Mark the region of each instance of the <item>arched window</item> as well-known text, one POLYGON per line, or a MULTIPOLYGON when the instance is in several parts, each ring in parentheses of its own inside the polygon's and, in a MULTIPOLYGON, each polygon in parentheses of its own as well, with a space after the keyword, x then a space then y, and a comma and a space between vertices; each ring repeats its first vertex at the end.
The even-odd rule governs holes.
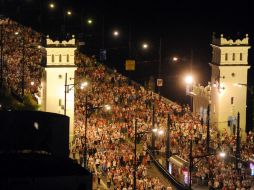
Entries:
POLYGON ((54 61, 54 55, 52 55, 52 64, 54 61))
POLYGON ((242 61, 242 53, 240 53, 240 61, 242 61))
POLYGON ((229 60, 228 59, 228 54, 226 52, 225 57, 225 61, 229 60))
POLYGON ((232 56, 232 60, 235 61, 235 53, 233 53, 232 56))
POLYGON ((60 53, 59 58, 59 62, 63 61, 62 60, 62 55, 60 53))
POLYGON ((69 62, 69 54, 67 54, 67 62, 69 62))

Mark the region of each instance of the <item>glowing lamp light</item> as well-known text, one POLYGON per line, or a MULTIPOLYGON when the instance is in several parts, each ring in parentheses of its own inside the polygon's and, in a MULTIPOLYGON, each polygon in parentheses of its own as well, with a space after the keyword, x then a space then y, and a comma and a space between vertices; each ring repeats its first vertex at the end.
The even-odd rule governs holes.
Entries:
POLYGON ((241 87, 242 87, 242 85, 238 83, 235 83, 234 86, 241 87))
POLYGON ((67 11, 67 15, 70 15, 68 16, 72 15, 72 12, 71 11, 67 11))
POLYGON ((147 43, 145 43, 142 45, 143 49, 147 49, 149 47, 147 43))
POLYGON ((111 110, 111 106, 109 105, 105 105, 105 109, 108 111, 111 110))
POLYGON ((83 89, 88 86, 88 82, 84 82, 82 83, 80 88, 83 89))
POLYGON ((161 135, 165 132, 163 130, 159 130, 158 133, 160 135, 161 135))
POLYGON ((219 155, 221 158, 225 158, 226 157, 226 153, 224 152, 220 152, 219 155))
POLYGON ((173 57, 173 59, 172 60, 176 62, 177 60, 178 62, 178 57, 173 57))
POLYGON ((151 130, 156 133, 158 130, 158 128, 154 128, 154 129, 151 130))
POLYGON ((113 34, 113 35, 117 37, 118 35, 119 37, 119 32, 118 31, 114 31, 113 34))
POLYGON ((32 87, 34 85, 34 81, 31 81, 30 85, 31 84, 32 87))
POLYGON ((185 83, 188 84, 192 84, 193 82, 193 77, 189 75, 185 77, 185 83))
POLYGON ((16 31, 14 34, 17 35, 20 33, 16 31))
POLYGON ((54 3, 50 3, 49 6, 51 9, 55 8, 55 4, 54 3))
POLYGON ((88 24, 92 24, 93 22, 93 20, 92 19, 88 19, 87 22, 88 24))

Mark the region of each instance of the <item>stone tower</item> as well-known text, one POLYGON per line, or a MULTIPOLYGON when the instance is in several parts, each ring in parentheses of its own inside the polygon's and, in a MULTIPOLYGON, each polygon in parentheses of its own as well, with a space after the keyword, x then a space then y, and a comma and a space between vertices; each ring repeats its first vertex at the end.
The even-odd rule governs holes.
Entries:
POLYGON ((246 109, 247 89, 245 85, 247 84, 247 72, 250 67, 248 64, 248 59, 249 39, 247 33, 244 38, 235 40, 225 38, 222 33, 219 38, 213 36, 212 44, 211 45, 213 50, 212 53, 212 61, 210 64, 212 72, 211 79, 211 123, 212 126, 217 128, 221 131, 225 130, 230 134, 235 133, 236 129, 237 121, 236 121, 238 111, 240 114, 240 124, 241 134, 244 140, 245 139, 246 121, 246 109), (238 84, 242 84, 241 86, 238 84))
POLYGON ((68 41, 61 41, 63 42, 55 41, 50 40, 52 39, 47 38, 46 50, 47 54, 47 61, 42 80, 42 111, 57 113, 61 114, 65 114, 70 117, 69 142, 71 142, 73 137, 74 117, 74 79, 76 67, 74 62, 74 58, 76 47, 74 38, 68 41))

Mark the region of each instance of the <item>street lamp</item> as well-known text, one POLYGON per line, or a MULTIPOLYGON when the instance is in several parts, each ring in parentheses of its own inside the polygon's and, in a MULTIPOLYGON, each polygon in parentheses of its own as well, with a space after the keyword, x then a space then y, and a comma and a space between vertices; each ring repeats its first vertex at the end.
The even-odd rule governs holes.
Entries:
POLYGON ((190 143, 190 145, 189 160, 190 161, 189 166, 189 189, 191 190, 192 188, 192 171, 198 161, 197 160, 194 164, 194 159, 206 158, 211 156, 218 155, 222 158, 225 158, 226 157, 226 153, 224 151, 220 151, 219 153, 214 152, 216 153, 209 153, 204 155, 196 156, 192 156, 193 145, 191 144, 193 143, 191 138, 190 143))
POLYGON ((172 123, 172 121, 170 117, 170 113, 168 113, 167 125, 166 138, 166 156, 165 154, 166 158, 166 169, 170 168, 169 167, 170 150, 170 127, 172 123))
POLYGON ((192 75, 188 75, 185 77, 186 89, 186 95, 190 95, 190 107, 192 111, 192 100, 191 91, 190 93, 192 86, 192 85, 194 81, 193 76, 192 75))
MULTIPOLYGON (((64 115, 66 115, 66 108, 67 102, 66 104, 67 100, 67 93, 69 93, 74 87, 74 86, 78 85, 78 83, 68 84, 67 83, 67 73, 65 73, 65 83, 64 88, 65 86, 64 95, 64 115)), ((85 82, 80 84, 80 88, 83 89, 88 85, 88 82, 85 82)), ((72 79, 74 78, 69 78, 72 79)))
POLYGON ((50 9, 54 9, 55 8, 55 4, 54 3, 50 3, 49 6, 50 9))
POLYGON ((72 14, 73 13, 69 10, 66 12, 68 16, 71 16, 72 14))
POLYGON ((163 130, 156 128, 149 131, 137 132, 137 119, 134 119, 134 172, 133 170, 134 174, 134 190, 136 190, 136 178, 137 162, 137 140, 138 136, 139 136, 149 133, 153 133, 151 134, 158 133, 160 135, 162 135, 164 133, 163 130))
POLYGON ((142 46, 143 49, 148 49, 149 47, 148 43, 143 43, 142 46))
POLYGON ((110 105, 94 106, 89 107, 88 104, 88 97, 86 94, 85 99, 85 141, 84 146, 85 144, 84 153, 84 167, 87 168, 87 131, 88 123, 88 119, 92 113, 92 112, 96 110, 105 108, 106 112, 107 111, 111 110, 111 106, 110 105))
POLYGON ((115 30, 113 32, 113 36, 118 37, 119 35, 119 31, 115 30))
POLYGON ((87 21, 88 25, 92 25, 93 24, 93 20, 92 19, 88 19, 87 21))

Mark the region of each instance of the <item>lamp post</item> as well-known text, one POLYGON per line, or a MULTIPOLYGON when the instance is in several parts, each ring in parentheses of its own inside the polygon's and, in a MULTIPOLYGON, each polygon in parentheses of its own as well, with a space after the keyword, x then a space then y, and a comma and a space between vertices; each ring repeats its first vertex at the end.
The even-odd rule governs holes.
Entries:
POLYGON ((150 131, 137 132, 137 119, 134 119, 134 169, 133 173, 134 179, 133 183, 134 187, 133 189, 136 190, 136 179, 137 163, 137 136, 142 135, 149 133, 155 134, 153 133, 163 134, 163 131, 161 130, 155 130, 155 128, 150 131))
POLYGON ((207 138, 206 141, 207 139, 206 145, 207 143, 207 152, 209 155, 210 151, 210 105, 209 103, 207 110, 207 138))
POLYGON ((87 168, 87 132, 88 118, 88 107, 87 96, 86 94, 85 101, 85 142, 84 157, 84 167, 87 168))
MULTIPOLYGON (((153 101, 152 108, 152 129, 155 129, 155 108, 154 103, 153 101)), ((151 143, 152 147, 152 150, 155 150, 155 135, 156 134, 152 133, 152 139, 151 137, 152 145, 151 143)), ((152 152, 154 156, 154 151, 152 151, 152 152)))
MULTIPOLYGON (((64 89, 65 87, 64 94, 64 115, 66 115, 67 103, 67 93, 69 93, 70 89, 71 91, 73 87, 74 88, 75 85, 79 85, 77 83, 69 84, 67 82, 67 76, 68 76, 66 72, 65 74, 65 82, 64 89), (71 85, 71 88, 70 87, 71 85)), ((82 89, 88 85, 88 84, 89 83, 85 82, 81 84, 81 89, 82 89)), ((75 78, 71 78, 69 79, 73 79, 75 78)))
MULTIPOLYGON (((144 61, 147 62, 158 62, 158 65, 156 77, 156 82, 157 90, 158 94, 160 94, 160 90, 163 85, 163 80, 161 75, 162 75, 161 71, 162 65, 162 39, 160 36, 159 41, 159 46, 158 51, 156 48, 156 55, 158 56, 157 60, 153 61, 144 61)), ((147 43, 143 43, 142 45, 142 49, 145 50, 150 49, 149 44, 147 43)))
POLYGON ((134 137, 134 172, 133 170, 134 174, 134 190, 136 190, 136 177, 137 163, 136 164, 137 160, 136 161, 137 153, 137 147, 136 149, 137 145, 137 121, 135 118, 134 129, 134 134, 135 132, 134 137))
MULTIPOLYGON (((189 189, 191 190, 192 188, 192 172, 193 168, 198 161, 194 163, 194 159, 206 158, 214 155, 217 155, 218 153, 214 152, 216 153, 210 153, 203 155, 198 156, 194 156, 192 155, 193 145, 192 138, 190 141, 190 145, 189 160, 190 161, 189 166, 189 189)), ((224 158, 226 156, 225 152, 219 152, 219 154, 220 157, 224 158)))
POLYGON ((237 130, 236 145, 236 169, 238 173, 238 175, 240 171, 238 166, 239 164, 239 162, 241 158, 241 152, 240 148, 241 150, 240 133, 240 114, 238 111, 237 118, 237 130))
POLYGON ((108 105, 98 106, 92 107, 94 106, 90 107, 88 105, 88 97, 86 94, 85 99, 85 136, 84 151, 84 167, 87 168, 87 135, 88 121, 89 117, 92 113, 92 111, 99 109, 106 108, 106 110, 110 110, 112 108, 108 105))
POLYGON ((192 103, 193 105, 192 101, 193 103, 191 92, 190 92, 192 89, 193 80, 193 76, 192 75, 188 75, 185 77, 186 89, 186 95, 190 95, 190 106, 191 112, 193 110, 192 107, 193 106, 192 103))
POLYGON ((167 127, 166 135, 167 133, 166 140, 166 168, 167 170, 169 166, 170 150, 170 126, 172 122, 170 116, 169 112, 168 114, 167 127))

